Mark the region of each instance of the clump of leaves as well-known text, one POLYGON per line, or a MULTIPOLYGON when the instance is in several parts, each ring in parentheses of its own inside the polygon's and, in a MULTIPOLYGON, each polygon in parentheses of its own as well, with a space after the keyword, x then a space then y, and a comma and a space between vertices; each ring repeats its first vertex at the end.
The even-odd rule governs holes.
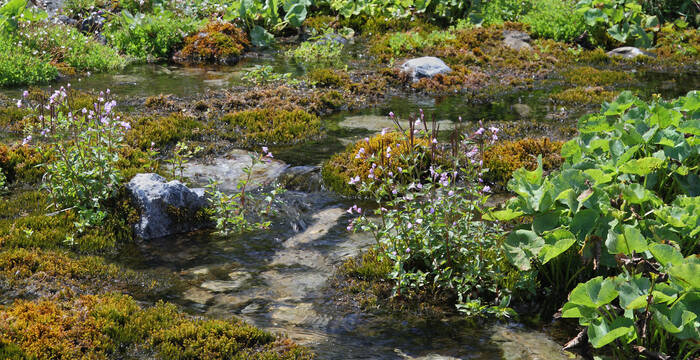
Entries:
POLYGON ((339 66, 341 63, 341 57, 343 53, 344 45, 337 37, 341 36, 330 31, 302 43, 295 48, 288 50, 286 55, 291 58, 297 63, 316 66, 321 65, 339 66))
POLYGON ((536 270, 542 282, 556 294, 567 293, 577 282, 589 280, 591 274, 620 274, 618 279, 597 278, 576 287, 571 294, 566 316, 582 318, 581 325, 588 327, 589 340, 596 348, 608 345, 618 356, 629 357, 640 347, 680 358, 687 358, 697 351, 699 321, 695 321, 699 307, 689 307, 685 301, 696 302, 698 286, 686 275, 697 270, 696 255, 700 230, 700 126, 696 120, 700 111, 700 93, 694 91, 678 99, 667 101, 656 98, 648 104, 626 91, 611 103, 604 103, 601 112, 580 118, 578 126, 580 135, 563 145, 561 153, 565 161, 560 172, 544 177, 541 163, 534 171, 517 170, 508 188, 518 195, 502 210, 492 215, 505 221, 528 215, 533 220, 512 230, 504 245, 510 261, 524 271, 536 270), (631 288, 615 307, 608 306, 621 292, 620 286, 631 288), (582 296, 594 296, 586 287, 605 293, 591 300, 580 300, 582 296), (670 262, 674 265, 668 269, 671 280, 661 275, 670 262), (635 303, 630 291, 641 296, 635 303), (597 316, 604 307, 605 317, 597 316), (571 260, 584 266, 571 266, 571 260))

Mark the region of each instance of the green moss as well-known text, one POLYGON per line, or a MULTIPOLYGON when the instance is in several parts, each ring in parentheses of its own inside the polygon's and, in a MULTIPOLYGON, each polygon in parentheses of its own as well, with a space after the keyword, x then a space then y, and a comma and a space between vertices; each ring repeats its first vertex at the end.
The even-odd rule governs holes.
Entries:
POLYGON ((325 92, 321 95, 320 95, 319 99, 325 107, 333 109, 339 109, 345 104, 343 96, 341 93, 335 90, 332 90, 325 92))
POLYGON ((537 157, 541 155, 543 160, 543 167, 545 171, 550 171, 557 168, 562 164, 563 160, 559 154, 563 143, 559 141, 553 142, 546 138, 538 139, 524 139, 516 141, 503 141, 487 149, 484 155, 484 167, 489 169, 483 178, 490 182, 504 187, 510 179, 514 171, 522 167, 533 170, 537 167, 537 157))
POLYGON ((578 87, 567 89, 561 92, 551 95, 551 98, 559 102, 565 103, 584 104, 599 104, 605 101, 610 101, 617 96, 618 92, 605 90, 603 87, 597 86, 592 87, 578 87))
POLYGON ((84 295, 69 301, 17 301, 0 311, 0 342, 14 353, 42 359, 91 359, 123 356, 130 350, 150 350, 163 359, 243 359, 247 358, 268 359, 310 359, 311 355, 304 349, 276 338, 268 333, 236 320, 212 320, 196 319, 182 313, 173 305, 160 302, 151 308, 142 308, 129 296, 117 294, 103 295, 84 295))
POLYGON ((179 141, 192 139, 202 126, 198 121, 191 117, 180 113, 174 113, 167 116, 149 116, 132 119, 131 124, 132 129, 126 135, 127 142, 133 146, 144 150, 153 147, 161 147, 175 143, 179 141))
POLYGON ((700 54, 700 34, 697 29, 687 28, 681 29, 677 26, 673 24, 665 24, 658 33, 657 38, 657 48, 656 53, 660 59, 672 59, 681 62, 688 62, 692 63, 693 59, 697 59, 698 54, 700 54))
POLYGON ((342 87, 349 83, 350 79, 348 75, 345 71, 328 68, 321 69, 317 69, 310 72, 308 76, 310 81, 314 82, 317 86, 328 87, 342 87))
POLYGON ((22 128, 23 122, 24 117, 30 115, 31 113, 29 110, 12 105, 13 106, 0 107, 0 130, 8 131, 13 132, 21 132, 22 128))
POLYGON ((310 16, 305 19, 303 23, 303 26, 312 31, 314 31, 317 33, 322 33, 326 29, 331 28, 333 23, 336 22, 336 18, 332 16, 328 15, 317 15, 313 16, 310 16))
POLYGON ((179 61, 193 63, 203 62, 232 64, 238 61, 238 57, 242 54, 245 49, 250 46, 246 33, 231 23, 216 21, 212 21, 194 34, 184 39, 184 48, 175 54, 174 58, 179 61))
POLYGON ((605 86, 629 82, 633 80, 632 76, 626 72, 610 70, 601 70, 586 66, 581 67, 576 67, 571 69, 564 73, 566 80, 571 83, 578 86, 605 86))
POLYGON ((43 174, 43 170, 37 166, 44 162, 42 158, 36 149, 32 146, 19 144, 11 145, 0 144, 0 167, 7 177, 8 182, 23 182, 34 183, 39 181, 43 174))
MULTIPOLYGON (((429 154, 431 150, 429 141, 423 138, 415 138, 413 143, 403 134, 396 132, 391 132, 383 135, 377 135, 373 137, 348 146, 346 150, 331 157, 323 166, 321 170, 325 185, 337 193, 348 196, 357 196, 359 190, 357 186, 349 183, 351 179, 357 176, 364 181, 371 181, 368 177, 374 163, 378 166, 382 164, 385 170, 375 169, 374 176, 379 179, 384 172, 394 172, 396 181, 408 179, 398 168, 407 169, 413 164, 408 162, 409 155, 420 153, 429 154), (391 157, 386 161, 385 151, 387 147, 391 147, 391 157)), ((417 164, 415 171, 422 173, 428 170, 431 161, 429 156, 424 156, 422 163, 417 164)))
POLYGON ((223 116, 220 120, 225 128, 225 133, 221 135, 226 139, 250 147, 265 145, 284 145, 300 143, 319 137, 321 134, 320 119, 316 116, 300 109, 290 111, 273 109, 252 109, 233 113, 223 116))

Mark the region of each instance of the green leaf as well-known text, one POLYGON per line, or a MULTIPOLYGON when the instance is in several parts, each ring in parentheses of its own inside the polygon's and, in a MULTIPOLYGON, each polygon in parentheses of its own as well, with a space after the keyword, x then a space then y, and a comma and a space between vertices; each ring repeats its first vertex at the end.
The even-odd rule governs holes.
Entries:
POLYGON ((560 212, 556 211, 537 215, 533 218, 532 229, 538 234, 542 234, 545 232, 553 230, 559 226, 559 220, 560 212))
POLYGON ((621 234, 615 233, 615 235, 609 236, 606 240, 606 246, 610 254, 621 254, 632 255, 633 252, 640 253, 647 250, 647 241, 638 228, 630 225, 623 225, 623 233, 621 234))
POLYGON ((641 185, 637 183, 633 183, 623 187, 622 191, 623 199, 628 202, 632 204, 636 204, 640 205, 646 202, 650 202, 655 205, 659 206, 663 204, 663 201, 655 194, 641 185))
POLYGON ((612 175, 605 173, 603 170, 595 168, 593 169, 588 169, 584 171, 584 174, 588 175, 590 178, 594 183, 594 185, 599 185, 606 184, 612 181, 612 175))
POLYGON ((511 208, 507 207, 506 209, 485 214, 483 219, 490 221, 498 220, 503 221, 509 221, 525 215, 525 213, 521 211, 515 210, 511 208))
POLYGON ((603 279, 603 276, 598 276, 584 283, 578 284, 569 296, 569 301, 574 304, 582 305, 596 309, 613 301, 618 295, 614 282, 610 278, 603 279))
POLYGON ((250 31, 251 41, 253 45, 259 47, 267 47, 274 43, 274 36, 266 30, 260 26, 257 25, 250 31))
POLYGON ((595 225, 600 214, 596 211, 592 209, 585 209, 576 213, 572 219, 571 228, 572 233, 575 235, 577 240, 582 243, 586 240, 586 236, 590 233, 595 229, 595 225))
POLYGON ((563 144, 561 150, 561 156, 566 159, 573 163, 579 160, 581 156, 582 152, 580 147, 576 139, 572 139, 563 144))
POLYGON ((504 245, 508 259, 518 268, 523 271, 530 270, 531 266, 530 259, 536 257, 544 244, 544 240, 531 230, 519 229, 511 232, 507 237, 504 245))
POLYGON ((692 322, 697 318, 696 314, 686 309, 683 302, 679 302, 670 308, 664 305, 656 306, 653 307, 653 319, 663 327, 667 331, 673 334, 680 333, 684 327, 692 322))
POLYGON ((297 3, 291 7, 288 11, 285 16, 285 21, 288 21, 291 26, 297 27, 301 26, 307 15, 307 9, 305 5, 301 3, 297 3))
POLYGON ((649 174, 655 170, 663 164, 664 160, 653 157, 644 157, 646 158, 637 159, 629 161, 624 164, 620 167, 620 171, 624 173, 633 174, 641 176, 645 176, 649 174))
POLYGON ((584 18, 586 22, 589 26, 594 26, 599 22, 603 22, 607 21, 607 15, 603 13, 601 9, 595 8, 591 8, 584 13, 584 18))
POLYGON ((669 274, 674 278, 691 287, 696 289, 700 288, 700 264, 687 262, 682 264, 672 266, 669 270, 669 274))
POLYGON ((631 309, 637 309, 646 306, 648 294, 651 284, 648 278, 639 276, 620 283, 618 289, 620 301, 620 306, 624 309, 630 310, 631 309))
POLYGON ((654 257, 662 266, 667 267, 680 264, 684 261, 682 254, 672 246, 665 244, 658 243, 654 243, 649 246, 649 250, 654 257))
POLYGON ((542 248, 538 257, 541 263, 544 264, 563 253, 576 243, 576 239, 572 233, 564 229, 557 229, 544 235, 545 244, 542 248))
POLYGON ((625 317, 618 317, 610 324, 604 319, 599 319, 591 323, 588 327, 588 335, 591 345, 595 348, 600 348, 609 344, 619 338, 624 337, 631 337, 635 336, 634 327, 634 323, 632 320, 625 317))

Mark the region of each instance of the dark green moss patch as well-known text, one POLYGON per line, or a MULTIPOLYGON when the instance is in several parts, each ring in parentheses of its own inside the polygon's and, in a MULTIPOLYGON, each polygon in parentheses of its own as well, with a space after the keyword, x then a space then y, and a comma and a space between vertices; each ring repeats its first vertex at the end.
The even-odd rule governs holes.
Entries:
POLYGON ((319 137, 321 133, 320 121, 318 117, 300 109, 290 111, 273 109, 252 109, 233 113, 226 115, 220 120, 226 132, 221 136, 230 141, 249 147, 265 145, 289 145, 304 142, 319 137))

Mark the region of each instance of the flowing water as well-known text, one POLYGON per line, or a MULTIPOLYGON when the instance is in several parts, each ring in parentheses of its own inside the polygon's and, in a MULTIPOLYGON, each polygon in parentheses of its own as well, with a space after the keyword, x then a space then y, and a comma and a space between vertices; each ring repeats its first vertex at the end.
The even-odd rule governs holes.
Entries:
MULTIPOLYGON (((566 359, 558 344, 541 331, 518 324, 493 324, 476 328, 460 318, 427 319, 366 314, 350 311, 336 300, 328 283, 339 265, 374 242, 367 234, 350 234, 345 229, 350 216, 345 211, 352 203, 329 192, 289 192, 285 197, 288 209, 269 231, 252 233, 239 237, 217 237, 205 232, 151 241, 140 245, 136 255, 129 257, 128 264, 137 269, 159 269, 175 272, 187 285, 169 300, 180 304, 192 312, 223 318, 238 316, 262 328, 286 334, 292 339, 313 349, 320 359, 503 359, 566 359)), ((385 116, 391 110, 404 117, 422 107, 428 116, 435 114, 443 129, 454 127, 460 116, 465 124, 481 119, 518 122, 550 121, 556 124, 573 124, 582 110, 566 111, 548 101, 548 94, 556 88, 556 84, 547 88, 506 94, 494 101, 475 104, 468 94, 457 94, 438 98, 410 95, 394 97, 375 107, 355 112, 343 112, 324 119, 329 135, 324 141, 282 150, 279 157, 293 165, 317 165, 355 139, 391 126, 385 116)), ((72 81, 74 88, 99 90, 109 88, 119 96, 145 97, 162 93, 184 96, 242 84, 241 75, 254 64, 272 64, 276 71, 300 74, 300 70, 268 53, 232 67, 180 67, 156 65, 135 65, 118 74, 100 74, 72 81)), ((681 95, 699 86, 700 80, 697 74, 648 74, 634 88, 647 97, 653 91, 669 97, 681 95)), ((228 169, 237 167, 230 160, 219 165, 228 169)), ((8 90, 6 96, 17 97, 20 90, 8 90)), ((227 183, 234 189, 236 174, 227 183)))

